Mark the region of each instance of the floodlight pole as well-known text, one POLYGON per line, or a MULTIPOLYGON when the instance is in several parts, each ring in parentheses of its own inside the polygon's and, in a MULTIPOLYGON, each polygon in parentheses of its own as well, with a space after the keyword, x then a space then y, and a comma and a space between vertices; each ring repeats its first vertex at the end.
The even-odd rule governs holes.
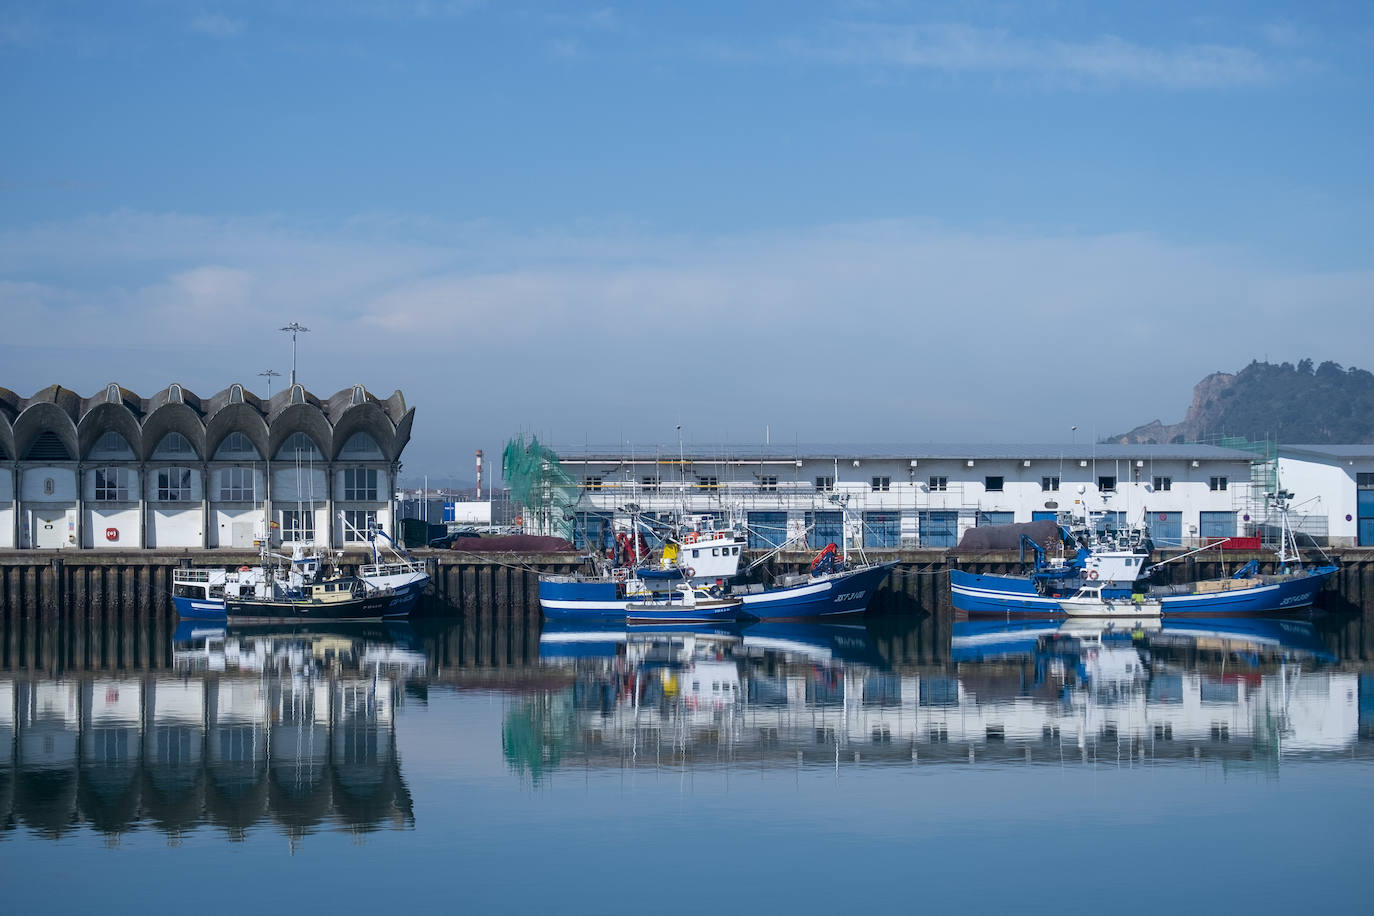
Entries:
POLYGON ((303 332, 309 332, 310 329, 301 325, 297 322, 293 322, 285 327, 280 328, 281 331, 288 331, 292 333, 293 355, 290 383, 293 388, 296 385, 297 369, 297 334, 303 332))
POLYGON ((267 378, 268 392, 270 400, 271 394, 272 378, 281 376, 276 370, 268 369, 257 374, 260 376, 267 378))

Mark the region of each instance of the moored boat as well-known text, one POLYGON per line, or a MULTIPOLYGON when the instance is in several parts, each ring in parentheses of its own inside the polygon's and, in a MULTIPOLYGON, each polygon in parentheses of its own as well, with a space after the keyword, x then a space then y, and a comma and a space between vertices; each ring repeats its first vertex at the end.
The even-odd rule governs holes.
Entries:
MULTIPOLYGON (((1019 576, 977 574, 955 569, 949 572, 954 609, 973 615, 1020 616, 1047 616, 1089 611, 1092 601, 1098 602, 1099 615, 1112 616, 1118 607, 1129 617, 1125 604, 1140 602, 1164 615, 1216 616, 1269 614, 1308 607, 1337 568, 1333 563, 1304 565, 1286 513, 1291 494, 1281 490, 1270 498, 1282 521, 1276 571, 1260 574, 1258 561, 1249 563, 1232 576, 1174 585, 1154 585, 1148 580, 1162 565, 1149 562, 1153 546, 1144 527, 1125 532, 1098 532, 1088 523, 1075 532, 1061 529, 1064 542, 1075 547, 1074 555, 1050 558, 1042 545, 1031 543, 1036 555, 1031 573, 1019 576)), ((1197 551, 1164 561, 1174 562, 1197 551)), ((1223 546, 1225 541, 1198 550, 1223 546)))

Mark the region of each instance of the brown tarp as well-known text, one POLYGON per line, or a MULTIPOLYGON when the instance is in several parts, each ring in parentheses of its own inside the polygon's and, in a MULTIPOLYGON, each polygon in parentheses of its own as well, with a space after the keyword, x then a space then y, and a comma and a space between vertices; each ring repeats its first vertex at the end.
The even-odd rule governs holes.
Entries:
POLYGON ((456 539, 452 549, 459 552, 480 553, 548 553, 575 552, 576 549, 572 543, 562 538, 530 535, 511 535, 473 538, 467 537, 456 539))
POLYGON ((1048 550, 1060 541, 1060 526, 1052 520, 978 527, 966 530, 954 552, 964 554, 1015 551, 1020 547, 1020 537, 1024 535, 1048 550))

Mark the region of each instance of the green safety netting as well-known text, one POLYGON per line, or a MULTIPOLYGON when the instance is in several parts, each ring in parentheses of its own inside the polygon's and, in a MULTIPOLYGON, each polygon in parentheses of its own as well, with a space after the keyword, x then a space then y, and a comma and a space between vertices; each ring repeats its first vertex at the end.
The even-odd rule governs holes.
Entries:
POLYGON ((502 459, 503 479, 510 490, 512 499, 522 506, 526 526, 535 525, 537 532, 571 540, 574 528, 573 509, 581 498, 580 486, 563 469, 556 454, 533 437, 527 441, 522 435, 507 442, 502 459))

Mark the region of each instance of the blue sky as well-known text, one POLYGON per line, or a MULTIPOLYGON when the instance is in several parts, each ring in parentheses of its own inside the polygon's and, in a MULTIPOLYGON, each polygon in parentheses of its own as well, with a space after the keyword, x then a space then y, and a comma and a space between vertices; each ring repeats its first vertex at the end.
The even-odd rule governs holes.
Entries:
POLYGON ((812 3, 590 5, 371 0, 89 4, 11 1, 0 12, 0 294, 0 384, 26 395, 55 381, 89 394, 113 379, 145 394, 176 380, 203 394, 290 364, 289 340, 272 329, 296 319, 313 328, 301 345, 301 380, 321 394, 361 381, 383 397, 399 386, 419 409, 407 471, 466 474, 473 447, 497 452, 511 432, 535 431, 557 442, 669 443, 679 422, 694 441, 825 440, 1061 440, 1071 424, 1109 434, 1155 418, 1178 420, 1199 377, 1260 358, 1329 360, 1368 367, 1374 268, 1371 126, 1374 8, 1366 4, 812 3))

